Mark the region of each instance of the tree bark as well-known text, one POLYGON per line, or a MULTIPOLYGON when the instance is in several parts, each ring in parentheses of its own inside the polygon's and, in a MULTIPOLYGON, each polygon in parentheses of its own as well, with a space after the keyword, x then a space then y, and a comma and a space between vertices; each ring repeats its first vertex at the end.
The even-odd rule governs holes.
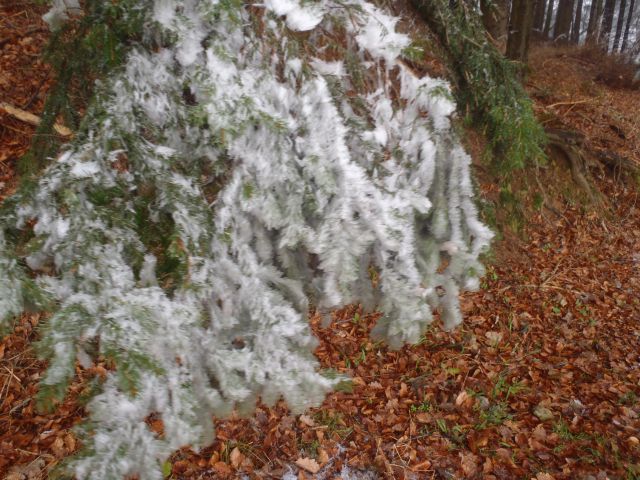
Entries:
POLYGON ((598 32, 602 14, 602 0, 592 0, 588 25, 587 29, 586 44, 592 44, 597 43, 598 37, 598 32))
POLYGON ((507 39, 507 32, 509 17, 509 0, 480 0, 480 4, 482 15, 482 21, 485 28, 493 40, 499 45, 503 46, 507 39))
POLYGON ((572 37, 571 39, 573 43, 578 44, 580 43, 580 37, 582 25, 582 20, 583 0, 578 0, 578 3, 576 9, 572 31, 572 37))
POLYGON ((545 16, 547 4, 547 0, 537 0, 536 2, 535 9, 533 25, 533 29, 537 37, 542 37, 543 35, 545 16))
POLYGON ((635 4, 635 0, 630 0, 630 5, 629 12, 625 29, 624 34, 621 50, 621 52, 625 52, 627 48, 630 29, 631 24, 634 12, 635 4))
POLYGON ((617 53, 618 49, 623 30, 624 22, 625 18, 626 0, 621 0, 620 3, 615 36, 614 41, 612 53, 617 53))
POLYGON ((573 17, 574 0, 560 0, 555 25, 553 38, 556 42, 564 44, 569 43, 570 39, 570 34, 573 17))
POLYGON ((543 34, 545 38, 549 38, 550 34, 552 21, 553 11, 555 0, 549 0, 547 8, 547 12, 545 16, 545 21, 544 30, 543 34))
POLYGON ((604 7, 602 22, 602 26, 600 30, 599 43, 603 48, 605 52, 609 52, 610 37, 613 25, 613 18, 616 4, 616 0, 606 0, 604 7))
MULTIPOLYGON (((506 53, 506 57, 510 59, 521 63, 521 67, 527 66, 531 31, 533 22, 533 18, 534 0, 513 0, 512 11, 509 26, 509 32, 506 53)), ((521 76, 525 69, 521 68, 521 76)))

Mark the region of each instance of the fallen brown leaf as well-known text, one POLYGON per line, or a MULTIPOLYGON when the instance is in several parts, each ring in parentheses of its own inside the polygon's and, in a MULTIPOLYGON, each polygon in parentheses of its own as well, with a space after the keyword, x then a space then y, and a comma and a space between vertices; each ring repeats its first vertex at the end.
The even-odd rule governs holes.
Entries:
POLYGON ((300 458, 296 460, 295 464, 299 467, 309 472, 309 473, 316 474, 320 470, 320 466, 315 459, 307 458, 300 458))

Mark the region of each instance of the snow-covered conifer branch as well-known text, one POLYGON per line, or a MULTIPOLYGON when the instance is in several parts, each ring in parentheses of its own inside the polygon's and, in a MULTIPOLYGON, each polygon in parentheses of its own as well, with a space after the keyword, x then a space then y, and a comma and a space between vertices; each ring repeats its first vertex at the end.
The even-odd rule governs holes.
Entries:
MULTIPOLYGON (((492 236, 476 217, 468 160, 449 123, 455 108, 445 81, 415 76, 399 59, 410 38, 396 31, 396 20, 365 0, 302 2, 298 0, 270 0, 250 7, 241 1, 157 0, 142 3, 146 11, 146 40, 133 48, 121 70, 103 82, 85 121, 86 129, 44 173, 34 194, 23 193, 6 229, 27 229, 35 221, 26 262, 43 290, 58 302, 41 343, 51 365, 43 382, 43 390, 57 395, 73 375, 76 359, 84 365, 105 358, 114 368, 89 406, 91 431, 85 438, 88 453, 73 463, 78 478, 102 479, 137 474, 141 479, 162 478, 160 465, 171 451, 185 444, 204 445, 212 439, 211 415, 226 415, 234 408, 250 411, 259 397, 268 404, 282 397, 297 412, 320 402, 336 381, 320 375, 312 352, 316 344, 307 321, 309 301, 323 310, 365 300, 385 313, 376 330, 395 348, 417 341, 438 307, 447 329, 460 323, 459 289, 476 287, 482 267, 477 258, 492 236), (144 422, 152 412, 161 415, 165 435, 157 437, 144 422), (370 279, 371 266, 378 272, 375 288, 370 279)), ((0 319, 22 310, 17 265, 0 244, 0 294, 0 319)))

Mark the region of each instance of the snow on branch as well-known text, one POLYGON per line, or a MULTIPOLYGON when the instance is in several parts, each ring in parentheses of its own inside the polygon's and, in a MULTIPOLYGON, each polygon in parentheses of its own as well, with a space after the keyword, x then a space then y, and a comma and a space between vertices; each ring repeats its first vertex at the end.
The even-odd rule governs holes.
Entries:
MULTIPOLYGON (((336 1, 269 0, 250 7, 240 1, 156 0, 139 3, 146 13, 145 32, 119 72, 104 80, 87 114, 86 127, 43 174, 36 189, 17 194, 14 211, 1 226, 6 230, 25 229, 31 236, 23 263, 35 274, 39 287, 57 303, 40 345, 51 364, 41 387, 45 394, 59 395, 73 376, 76 359, 85 365, 104 358, 113 367, 89 407, 85 454, 72 463, 78 478, 105 479, 137 474, 141 479, 162 479, 161 464, 173 450, 186 444, 204 445, 212 440, 211 416, 251 410, 259 397, 268 404, 284 398, 296 412, 318 404, 337 381, 320 373, 312 353, 316 343, 307 321, 309 305, 325 310, 360 301, 385 313, 375 330, 395 348, 417 340, 440 308, 445 329, 460 324, 459 291, 477 287, 482 268, 478 258, 492 236, 477 217, 469 171, 470 160, 453 132, 450 118, 455 109, 446 81, 416 77, 399 59, 411 39, 395 30, 397 20, 364 0, 336 1), (144 421, 153 412, 163 420, 164 436, 153 434, 144 421)), ((9 258, 0 236, 0 318, 7 319, 22 309, 18 262, 9 258)))

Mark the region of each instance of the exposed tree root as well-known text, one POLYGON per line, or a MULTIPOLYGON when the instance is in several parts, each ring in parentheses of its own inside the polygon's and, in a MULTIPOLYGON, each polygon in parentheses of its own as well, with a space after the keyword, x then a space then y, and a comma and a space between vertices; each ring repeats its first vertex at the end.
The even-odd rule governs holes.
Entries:
POLYGON ((567 161, 574 181, 589 197, 590 201, 594 203, 598 203, 600 199, 597 191, 588 179, 590 178, 589 167, 593 166, 585 154, 584 143, 584 135, 577 131, 549 128, 544 131, 546 131, 549 146, 562 154, 567 161))
POLYGON ((617 180, 625 178, 637 178, 640 174, 640 166, 631 159, 609 150, 593 150, 588 148, 585 143, 585 138, 582 133, 572 130, 553 128, 546 128, 549 147, 560 153, 567 160, 571 175, 576 185, 588 195, 590 202, 599 203, 603 200, 592 180, 590 169, 596 168, 601 171, 607 170, 617 180))
POLYGON ((603 150, 595 153, 596 158, 606 167, 611 171, 616 179, 629 175, 636 177, 640 172, 640 165, 629 158, 609 150, 603 150))

